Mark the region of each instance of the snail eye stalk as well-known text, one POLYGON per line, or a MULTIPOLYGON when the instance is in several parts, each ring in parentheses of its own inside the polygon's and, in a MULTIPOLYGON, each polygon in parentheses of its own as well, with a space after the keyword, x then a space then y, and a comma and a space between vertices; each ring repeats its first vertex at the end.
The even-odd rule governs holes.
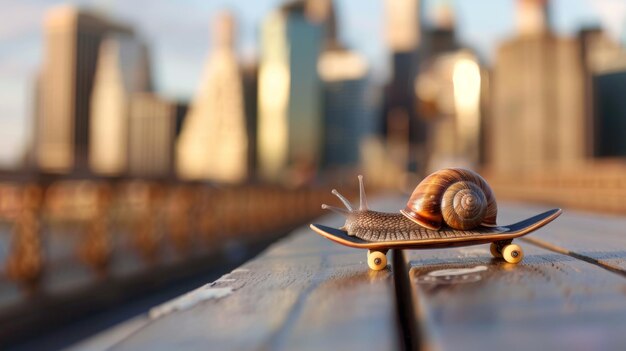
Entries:
POLYGON ((368 210, 368 206, 366 196, 364 182, 363 177, 362 175, 358 175, 359 184, 360 196, 360 206, 359 210, 362 211, 366 211, 368 210))
POLYGON ((335 213, 342 215, 347 216, 351 213, 346 210, 341 208, 330 206, 326 204, 322 204, 321 207, 321 208, 325 210, 329 210, 335 213))
POLYGON ((335 189, 333 189, 332 192, 335 196, 337 196, 350 212, 354 212, 355 211, 350 202, 342 195, 335 189))

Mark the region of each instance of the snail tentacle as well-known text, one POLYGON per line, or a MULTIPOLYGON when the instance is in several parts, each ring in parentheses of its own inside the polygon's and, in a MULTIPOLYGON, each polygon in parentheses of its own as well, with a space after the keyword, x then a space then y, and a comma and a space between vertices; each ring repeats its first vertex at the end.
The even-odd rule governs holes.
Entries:
POLYGON ((326 204, 322 204, 321 207, 321 208, 325 210, 329 210, 335 213, 346 216, 350 214, 346 209, 344 209, 332 206, 326 204))
POLYGON ((334 189, 330 192, 334 195, 337 196, 350 212, 354 212, 355 211, 350 202, 342 195, 335 189, 334 189))
POLYGON ((362 211, 366 211, 368 210, 368 206, 366 196, 363 175, 358 175, 359 184, 360 196, 360 206, 359 210, 362 211))

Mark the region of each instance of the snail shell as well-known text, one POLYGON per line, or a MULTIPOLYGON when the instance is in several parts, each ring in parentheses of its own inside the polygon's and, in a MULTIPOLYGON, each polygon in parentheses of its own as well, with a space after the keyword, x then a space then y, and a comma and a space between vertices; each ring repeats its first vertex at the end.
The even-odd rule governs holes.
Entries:
POLYGON ((400 211, 403 215, 412 221, 426 228, 436 230, 440 229, 444 223, 451 228, 462 230, 472 229, 480 225, 491 227, 496 226, 497 206, 493 192, 485 180, 478 174, 472 171, 458 168, 451 168, 438 171, 428 176, 416 187, 409 200, 405 209, 400 211))

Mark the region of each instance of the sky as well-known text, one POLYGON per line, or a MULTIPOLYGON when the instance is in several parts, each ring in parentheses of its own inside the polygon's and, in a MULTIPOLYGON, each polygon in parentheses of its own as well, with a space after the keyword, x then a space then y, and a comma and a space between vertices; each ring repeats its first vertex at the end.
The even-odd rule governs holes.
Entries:
MULTIPOLYGON (((75 4, 131 24, 150 47, 154 76, 158 92, 168 97, 189 100, 198 88, 203 66, 210 51, 209 23, 219 11, 228 10, 234 13, 238 21, 238 38, 237 49, 243 62, 255 60, 258 52, 259 27, 263 19, 285 0, 77 0, 69 1, 47 0, 0 0, 0 168, 18 163, 32 139, 32 101, 34 77, 41 63, 42 45, 42 19, 48 8, 64 3, 75 4)), ((349 47, 363 54, 369 61, 373 76, 377 82, 384 82, 389 70, 389 54, 384 42, 384 0, 335 0, 340 37, 349 47)), ((498 44, 515 33, 515 0, 448 0, 455 12, 458 34, 460 41, 475 50, 489 63, 498 44)), ((603 25, 616 40, 623 36, 626 19, 626 0, 552 0, 550 6, 553 30, 562 35, 573 35, 581 25, 603 25)), ((426 3, 426 18, 437 4, 445 0, 431 0, 426 3)))

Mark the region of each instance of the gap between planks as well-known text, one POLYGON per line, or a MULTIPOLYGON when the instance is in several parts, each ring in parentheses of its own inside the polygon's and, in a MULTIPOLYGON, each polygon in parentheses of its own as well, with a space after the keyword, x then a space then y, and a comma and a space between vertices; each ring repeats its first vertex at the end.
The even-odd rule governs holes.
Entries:
MULTIPOLYGON (((424 309, 420 307, 423 302, 419 297, 420 293, 415 292, 410 280, 410 268, 407 270, 404 250, 393 249, 392 251, 392 267, 396 297, 396 306, 404 350, 409 350, 414 351, 430 349, 428 326, 426 320, 422 314, 424 309), (412 296, 416 296, 415 302, 412 296)), ((621 267, 613 265, 583 254, 578 253, 540 239, 524 237, 519 240, 544 249, 580 260, 599 267, 617 275, 626 278, 626 272, 621 267)))
POLYGON ((426 325, 421 322, 425 320, 421 314, 422 308, 419 307, 421 301, 415 301, 412 297, 412 287, 408 270, 407 270, 404 250, 398 249, 391 250, 392 258, 392 268, 396 300, 396 307, 398 322, 400 328, 399 332, 402 337, 403 349, 407 351, 414 351, 426 349, 428 334, 425 327, 426 325))
POLYGON ((535 238, 525 237, 518 240, 520 240, 544 249, 557 253, 569 256, 573 258, 578 259, 591 264, 595 265, 608 271, 626 278, 626 272, 621 267, 604 262, 592 257, 573 251, 567 249, 563 247, 535 238))
POLYGON ((392 259, 391 261, 396 301, 396 307, 398 322, 400 328, 399 332, 401 336, 402 342, 405 350, 414 350, 421 337, 418 333, 418 326, 419 320, 413 316, 414 308, 410 290, 410 277, 406 271, 405 260, 402 250, 394 249, 391 251, 392 259))

